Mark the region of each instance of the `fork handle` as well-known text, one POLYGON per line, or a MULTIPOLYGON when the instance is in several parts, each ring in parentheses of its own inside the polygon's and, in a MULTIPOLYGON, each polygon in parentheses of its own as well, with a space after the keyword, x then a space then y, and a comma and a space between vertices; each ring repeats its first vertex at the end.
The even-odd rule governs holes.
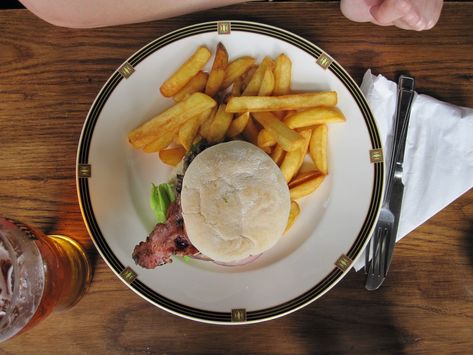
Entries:
POLYGON ((392 183, 395 176, 402 177, 405 146, 412 102, 414 97, 415 91, 414 93, 415 82, 413 78, 401 74, 398 81, 398 96, 395 120, 394 136, 392 142, 391 157, 386 184, 386 188, 384 202, 385 205, 389 205, 392 188, 392 183))

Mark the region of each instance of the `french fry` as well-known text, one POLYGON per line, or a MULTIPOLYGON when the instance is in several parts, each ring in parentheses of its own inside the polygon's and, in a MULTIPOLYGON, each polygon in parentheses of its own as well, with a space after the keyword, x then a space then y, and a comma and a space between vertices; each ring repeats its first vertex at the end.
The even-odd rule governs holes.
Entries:
POLYGON ((178 128, 188 120, 197 115, 215 106, 216 104, 215 100, 202 93, 194 93, 184 100, 178 103, 131 131, 128 135, 129 142, 136 148, 141 148, 151 143, 159 136, 163 130, 170 132, 175 132, 177 134, 178 128))
POLYGON ((281 54, 275 59, 274 80, 274 88, 273 93, 275 96, 286 95, 290 93, 291 84, 292 68, 292 63, 290 59, 285 54, 281 54))
POLYGON ((280 166, 281 171, 286 180, 286 182, 290 182, 291 180, 296 174, 299 168, 299 163, 304 157, 300 148, 295 150, 290 152, 287 152, 280 166))
POLYGON ((241 94, 242 85, 242 81, 241 77, 238 77, 233 83, 231 93, 232 96, 240 96, 241 94))
MULTIPOLYGON (((285 113, 288 111, 272 111, 273 114, 277 117, 282 120, 287 114, 285 113)), ((288 112, 292 112, 294 111, 290 111, 288 112)))
POLYGON ((321 184, 324 180, 325 179, 325 175, 319 175, 294 187, 289 189, 290 193, 291 200, 295 200, 308 195, 315 191, 321 184))
POLYGON ((229 63, 229 56, 226 49, 222 43, 218 43, 210 74, 201 71, 212 55, 206 47, 202 46, 161 85, 160 90, 164 96, 173 98, 176 104, 131 131, 128 136, 129 140, 133 147, 142 149, 146 152, 159 152, 159 157, 165 164, 176 166, 195 142, 204 138, 213 143, 221 142, 227 137, 233 139, 244 139, 256 145, 267 153, 279 167, 288 184, 291 198, 291 207, 286 229, 287 233, 300 213, 300 207, 295 200, 308 195, 319 187, 328 172, 327 149, 328 123, 346 121, 345 117, 337 107, 337 93, 332 91, 291 94, 292 63, 287 55, 281 54, 274 60, 267 56, 256 66, 254 57, 246 56, 240 57, 229 63), (307 172, 307 167, 304 163, 308 152, 313 163, 307 172), (180 146, 168 148, 175 140, 180 146), (239 114, 233 119, 233 113, 239 114))
POLYGON ((282 145, 277 144, 273 150, 271 157, 275 163, 279 166, 280 166, 286 154, 286 151, 280 146, 282 145))
MULTIPOLYGON (((241 77, 238 77, 233 83, 232 88, 231 86, 231 91, 226 93, 224 96, 223 100, 220 101, 224 103, 227 104, 230 99, 235 96, 240 96, 241 94, 241 89, 242 81, 241 77)), ((221 95, 225 93, 221 91, 220 93, 221 95)))
POLYGON ((211 57, 211 53, 207 47, 201 46, 194 53, 187 61, 183 64, 161 85, 160 90, 163 96, 167 97, 171 97, 175 95, 198 73, 205 65, 211 57))
MULTIPOLYGON (((303 151, 304 156, 307 154, 311 137, 312 133, 312 129, 308 128, 304 128, 306 129, 302 129, 298 130, 298 132, 304 139, 304 141, 301 147, 302 153, 303 151)), ((299 168, 301 167, 304 159, 301 160, 299 168)))
POLYGON ((241 87, 242 91, 247 87, 255 72, 258 68, 259 66, 254 64, 254 65, 251 66, 245 74, 240 77, 242 78, 241 87))
POLYGON ((186 149, 181 146, 180 146, 172 148, 166 149, 159 151, 159 156, 162 162, 168 165, 175 166, 181 161, 184 156, 186 152, 186 149))
POLYGON ((257 147, 259 148, 269 155, 273 154, 272 153, 272 147, 257 147))
MULTIPOLYGON (((224 98, 219 101, 222 103, 227 104, 229 100, 230 100, 232 96, 233 97, 231 93, 232 92, 228 92, 222 97, 224 98)), ((223 92, 220 93, 223 94, 223 92)))
POLYGON ((258 96, 269 96, 273 93, 274 87, 274 77, 273 73, 270 69, 266 69, 266 70, 263 77, 260 88, 258 92, 258 96))
POLYGON ((250 117, 246 126, 242 133, 244 138, 255 145, 257 145, 257 139, 259 132, 259 131, 253 119, 250 117))
POLYGON ((304 129, 299 132, 303 139, 303 143, 296 149, 292 151, 287 152, 285 157, 281 164, 280 168, 287 182, 290 182, 297 173, 302 165, 307 151, 310 140, 311 134, 312 133, 311 129, 304 129))
POLYGON ((284 119, 289 117, 291 115, 297 112, 296 110, 290 110, 288 111, 273 111, 273 115, 274 114, 280 119, 284 122, 284 119))
POLYGON ((316 170, 310 170, 308 171, 300 172, 288 183, 288 187, 291 188, 295 187, 307 181, 311 180, 320 175, 323 175, 320 171, 316 170))
POLYGON ((218 106, 215 106, 211 111, 211 112, 204 121, 201 125, 199 132, 199 135, 204 138, 208 140, 209 136, 209 131, 214 119, 216 113, 218 108, 218 106))
POLYGON ((312 133, 311 139, 309 145, 309 152, 315 166, 322 174, 327 175, 328 173, 327 145, 328 131, 327 125, 318 125, 313 128, 312 133))
POLYGON ((291 201, 289 217, 288 218, 288 222, 286 226, 285 233, 291 228, 297 218, 300 213, 300 208, 297 202, 295 201, 291 201))
POLYGON ((165 130, 163 129, 158 136, 153 136, 151 137, 152 141, 143 146, 142 148, 145 153, 151 153, 158 152, 162 150, 171 144, 173 141, 178 132, 178 128, 171 131, 165 130))
POLYGON ((228 130, 227 131, 227 136, 231 138, 233 138, 237 136, 242 133, 248 123, 250 116, 249 112, 245 112, 236 118, 232 121, 228 130))
POLYGON ((277 143, 275 139, 273 137, 266 129, 262 129, 259 133, 258 135, 257 142, 258 147, 263 148, 271 147, 275 145, 277 143))
POLYGON ((179 142, 186 150, 190 149, 202 123, 205 121, 212 111, 212 109, 208 109, 194 118, 190 119, 186 122, 179 128, 178 137, 179 142))
POLYGON ((225 75, 224 80, 221 86, 221 89, 225 89, 229 87, 236 79, 244 74, 255 62, 255 58, 247 56, 245 56, 236 59, 229 64, 228 65, 225 71, 225 75))
POLYGON ((195 137, 197 134, 200 127, 200 124, 198 120, 194 119, 190 120, 189 120, 181 126, 178 132, 178 142, 187 150, 189 150, 195 137))
POLYGON ((299 148, 303 141, 303 137, 295 131, 290 129, 273 114, 270 112, 256 112, 252 114, 255 119, 271 134, 276 141, 278 143, 282 146, 284 150, 289 151, 293 151, 299 148))
POLYGON ((291 110, 287 111, 278 111, 282 113, 282 117, 280 118, 283 118, 283 122, 284 121, 294 114, 297 113, 297 110, 291 110))
POLYGON ((241 96, 253 96, 258 95, 264 76, 267 70, 273 71, 274 64, 273 60, 269 57, 265 57, 261 63, 257 68, 254 73, 244 90, 241 96))
POLYGON ((317 107, 306 110, 294 113, 285 117, 284 122, 291 128, 296 128, 305 127, 335 122, 343 122, 346 120, 342 112, 338 108, 334 107, 317 107))
POLYGON ((206 94, 212 97, 218 92, 224 80, 225 76, 225 71, 228 64, 228 54, 226 48, 220 41, 217 46, 216 51, 214 62, 211 69, 205 90, 206 94))
POLYGON ((335 106, 337 102, 337 93, 334 91, 326 91, 324 92, 317 92, 279 96, 249 96, 233 97, 229 102, 227 106, 227 112, 243 112, 247 111, 254 112, 279 111, 284 110, 294 110, 322 106, 335 106))
POLYGON ((232 113, 227 113, 225 110, 226 104, 221 104, 218 109, 212 122, 208 129, 207 138, 210 143, 215 143, 222 142, 229 127, 232 121, 233 115, 232 113))
POLYGON ((196 92, 202 92, 206 85, 208 78, 208 74, 201 71, 199 71, 177 94, 173 96, 174 101, 177 102, 181 101, 190 95, 196 92))

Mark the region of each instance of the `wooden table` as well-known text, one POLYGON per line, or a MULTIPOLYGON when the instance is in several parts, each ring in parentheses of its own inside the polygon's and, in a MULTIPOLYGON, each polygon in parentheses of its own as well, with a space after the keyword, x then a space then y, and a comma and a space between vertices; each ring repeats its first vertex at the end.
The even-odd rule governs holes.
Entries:
POLYGON ((416 76, 418 91, 458 105, 473 107, 473 2, 447 2, 438 26, 431 31, 418 33, 349 22, 340 14, 337 1, 312 3, 303 2, 251 3, 156 22, 96 30, 74 30, 54 27, 36 18, 25 10, 0 10, 0 213, 35 225, 47 232, 56 232, 76 236, 88 249, 95 262, 95 276, 90 291, 76 307, 66 313, 53 315, 28 333, 0 345, 0 353, 131 353, 135 354, 189 352, 212 353, 274 352, 278 353, 347 352, 416 352, 433 353, 470 352, 473 345, 473 190, 468 192, 399 243, 388 279, 379 291, 367 292, 364 288, 364 274, 352 272, 328 294, 303 309, 283 318, 254 325, 228 327, 203 324, 179 318, 148 304, 119 281, 95 252, 82 220, 76 195, 75 178, 76 149, 82 125, 92 101, 108 77, 122 61, 148 42, 172 30, 201 21, 224 19, 246 19, 283 27, 317 44, 338 60, 359 84, 365 70, 369 68, 394 80, 400 72, 416 76))

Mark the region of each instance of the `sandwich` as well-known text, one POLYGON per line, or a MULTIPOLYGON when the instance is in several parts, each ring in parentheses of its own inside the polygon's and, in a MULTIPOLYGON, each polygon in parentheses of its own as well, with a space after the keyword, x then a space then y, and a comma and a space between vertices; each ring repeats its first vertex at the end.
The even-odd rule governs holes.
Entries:
POLYGON ((240 265, 253 260, 278 242, 285 230, 290 210, 290 196, 286 180, 278 167, 268 155, 255 145, 242 141, 232 141, 209 146, 206 141, 201 141, 192 148, 183 160, 182 172, 176 176, 175 184, 160 186, 154 189, 163 196, 161 206, 167 204, 165 214, 161 213, 153 230, 144 241, 135 246, 132 256, 138 265, 150 269, 172 262, 172 255, 208 260, 225 265, 240 265))

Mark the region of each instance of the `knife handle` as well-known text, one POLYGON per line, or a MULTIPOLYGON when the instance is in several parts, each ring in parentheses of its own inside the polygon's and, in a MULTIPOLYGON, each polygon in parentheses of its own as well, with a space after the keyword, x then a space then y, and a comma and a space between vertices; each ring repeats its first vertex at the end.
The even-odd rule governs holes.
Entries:
POLYGON ((411 109, 411 105, 415 94, 414 89, 415 83, 414 78, 402 75, 400 75, 398 83, 398 98, 399 96, 397 111, 397 115, 399 116, 397 121, 401 123, 400 132, 398 132, 399 136, 399 140, 396 148, 396 154, 395 158, 396 162, 401 164, 401 168, 404 160, 405 145, 406 141, 411 109))
POLYGON ((410 115, 411 106, 414 96, 415 81, 412 77, 401 75, 398 81, 398 94, 397 107, 395 117, 395 124, 394 133, 391 150, 391 157, 386 184, 387 188, 385 194, 385 203, 389 204, 389 197, 391 193, 391 188, 394 177, 402 179, 404 154, 410 115))

